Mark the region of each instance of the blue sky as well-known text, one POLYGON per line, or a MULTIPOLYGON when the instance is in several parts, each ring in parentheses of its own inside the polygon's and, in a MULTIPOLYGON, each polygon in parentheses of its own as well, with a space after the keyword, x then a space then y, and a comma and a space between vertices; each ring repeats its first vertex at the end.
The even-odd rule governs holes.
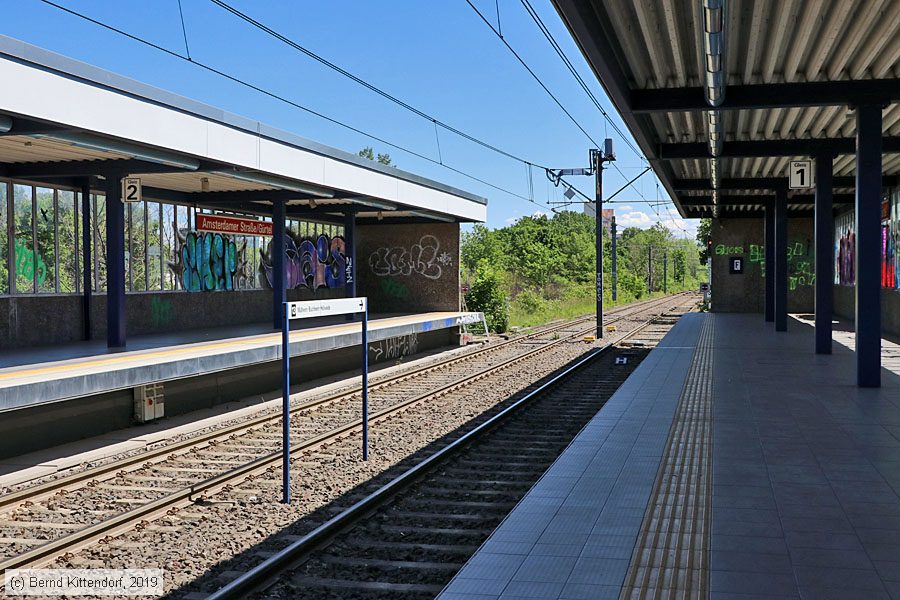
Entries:
MULTIPOLYGON (((464 0, 397 0, 390 2, 355 0, 268 0, 261 2, 229 0, 231 5, 322 56, 436 118, 529 161, 553 167, 586 168, 590 141, 561 111, 464 0)), ((533 193, 537 205, 491 188, 442 167, 343 128, 70 15, 36 0, 17 0, 8 4, 0 28, 2 33, 218 107, 259 120, 331 146, 354 152, 365 146, 390 154, 397 166, 489 198, 488 225, 496 228, 524 215, 549 211, 547 201, 563 201, 562 188, 553 188, 541 170, 533 170, 533 193)), ((437 160, 438 148, 433 124, 395 105, 235 17, 208 0, 182 0, 189 49, 193 58, 379 137, 437 160)), ((621 173, 630 178, 642 171, 642 162, 614 132, 553 51, 518 0, 499 0, 501 33, 595 140, 613 137, 621 173)), ((186 51, 177 0, 54 0, 67 7, 184 55, 186 51)), ((525 196, 530 196, 526 167, 442 130, 439 134, 441 159, 450 166, 525 196)), ((669 201, 655 211, 644 202, 668 197, 651 172, 615 198, 618 223, 646 227, 661 219, 678 235, 693 234, 697 222, 680 220, 669 201)), ((536 10, 612 118, 626 130, 548 0, 531 0, 536 10)), ((605 171, 604 188, 611 193, 627 181, 615 168, 605 171)), ((472 0, 496 26, 496 0, 472 0)), ((571 178, 585 194, 592 195, 592 178, 571 178)))

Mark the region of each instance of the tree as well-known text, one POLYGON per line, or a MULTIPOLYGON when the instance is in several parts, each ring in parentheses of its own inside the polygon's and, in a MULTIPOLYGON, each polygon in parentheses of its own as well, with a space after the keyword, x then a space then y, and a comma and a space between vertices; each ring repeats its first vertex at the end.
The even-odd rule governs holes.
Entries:
POLYGON ((709 257, 709 246, 711 235, 711 219, 705 218, 700 220, 700 223, 697 229, 696 240, 700 264, 706 264, 709 257))

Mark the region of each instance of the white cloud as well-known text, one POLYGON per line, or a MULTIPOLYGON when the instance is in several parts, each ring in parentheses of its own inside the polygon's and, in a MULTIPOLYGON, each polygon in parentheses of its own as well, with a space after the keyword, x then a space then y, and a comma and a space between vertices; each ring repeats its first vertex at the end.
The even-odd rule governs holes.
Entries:
POLYGON ((627 212, 632 211, 634 210, 633 206, 629 205, 622 205, 624 206, 616 207, 615 209, 616 211, 627 212))
POLYGON ((506 219, 504 220, 505 224, 510 225, 514 224, 518 219, 519 217, 514 216, 506 219))
POLYGON ((530 215, 534 218, 541 217, 541 216, 545 217, 549 217, 548 213, 540 210, 538 210, 530 215))
POLYGON ((644 229, 651 227, 654 221, 648 215, 639 211, 632 211, 619 215, 617 213, 617 225, 624 227, 636 227, 644 229))

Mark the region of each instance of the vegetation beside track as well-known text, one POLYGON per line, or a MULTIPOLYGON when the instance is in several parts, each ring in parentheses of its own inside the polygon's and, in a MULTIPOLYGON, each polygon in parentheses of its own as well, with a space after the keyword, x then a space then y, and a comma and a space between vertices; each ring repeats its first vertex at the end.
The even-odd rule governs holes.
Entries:
MULTIPOLYGON (((466 301, 468 309, 485 312, 491 329, 501 332, 510 327, 524 327, 542 324, 555 319, 567 319, 595 312, 595 226, 593 218, 580 213, 564 211, 549 217, 542 215, 524 217, 505 227, 492 230, 480 225, 463 234, 461 247, 463 278, 469 285, 466 301)), ((613 306, 662 295, 664 288, 670 293, 697 288, 700 282, 705 280, 705 268, 701 266, 698 245, 691 239, 679 238, 661 223, 645 230, 633 227, 623 228, 617 241, 618 301, 612 302, 611 240, 609 230, 603 233, 604 256, 605 306, 613 306)))

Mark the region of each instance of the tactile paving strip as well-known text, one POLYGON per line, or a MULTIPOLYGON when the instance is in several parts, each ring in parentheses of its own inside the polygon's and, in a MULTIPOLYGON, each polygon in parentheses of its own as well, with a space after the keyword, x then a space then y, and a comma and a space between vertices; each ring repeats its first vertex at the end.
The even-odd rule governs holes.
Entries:
POLYGON ((712 452, 712 357, 711 344, 714 320, 706 318, 679 403, 651 496, 620 596, 620 600, 653 599, 708 599, 709 538, 711 499, 712 452))

